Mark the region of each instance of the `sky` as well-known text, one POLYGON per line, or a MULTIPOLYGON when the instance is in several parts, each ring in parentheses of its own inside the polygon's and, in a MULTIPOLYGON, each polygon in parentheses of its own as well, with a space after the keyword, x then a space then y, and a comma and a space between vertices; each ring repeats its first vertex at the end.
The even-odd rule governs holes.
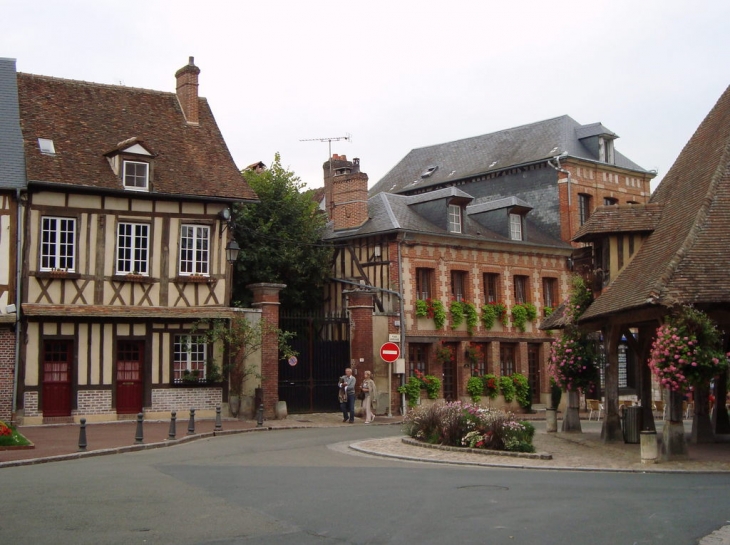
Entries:
POLYGON ((16 58, 18 72, 175 92, 174 73, 193 57, 200 70, 199 93, 207 98, 238 168, 260 161, 270 165, 278 151, 283 165, 296 173, 309 188, 323 186, 323 164, 331 152, 359 159, 372 187, 412 149, 485 134, 567 114, 582 124, 599 122, 617 134, 616 149, 647 170, 657 170, 654 188, 730 82, 730 3, 725 0, 615 0, 610 2, 522 0, 496 1, 371 0, 356 2, 316 0, 124 0, 0 0, 0 57, 16 58))

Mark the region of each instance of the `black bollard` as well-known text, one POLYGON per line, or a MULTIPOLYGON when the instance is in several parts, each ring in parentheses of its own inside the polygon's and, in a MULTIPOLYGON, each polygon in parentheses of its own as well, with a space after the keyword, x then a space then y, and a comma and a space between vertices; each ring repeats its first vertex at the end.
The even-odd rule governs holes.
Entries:
POLYGON ((168 436, 168 440, 174 440, 176 437, 176 411, 172 411, 168 436))
POLYGON ((80 422, 80 426, 79 437, 78 450, 81 452, 85 452, 87 447, 86 430, 86 419, 81 417, 80 422))
POLYGON ((187 435, 193 435, 195 432, 195 410, 196 409, 192 408, 190 410, 190 414, 188 428, 187 435))
POLYGON ((137 424, 136 431, 135 444, 143 444, 143 413, 138 413, 137 418, 137 424))
POLYGON ((260 404, 258 411, 257 422, 257 427, 261 427, 263 425, 264 417, 264 408, 263 404, 260 404))
POLYGON ((221 431, 222 429, 221 412, 221 407, 220 405, 216 405, 216 415, 215 426, 214 431, 221 431))

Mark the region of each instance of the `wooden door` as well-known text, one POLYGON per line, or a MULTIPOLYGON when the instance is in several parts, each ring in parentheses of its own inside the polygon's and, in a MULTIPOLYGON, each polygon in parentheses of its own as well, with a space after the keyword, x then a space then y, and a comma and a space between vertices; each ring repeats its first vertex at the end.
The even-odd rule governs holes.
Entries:
POLYGON ((443 393, 445 401, 454 401, 458 400, 457 372, 456 361, 456 355, 458 347, 458 343, 445 343, 451 350, 451 360, 443 363, 443 393))
POLYGON ((43 380, 42 393, 43 417, 71 416, 72 394, 71 380, 73 355, 73 342, 68 340, 48 340, 43 342, 43 380))
POLYGON ((532 398, 532 403, 536 404, 540 404, 540 387, 541 377, 539 361, 540 345, 532 344, 528 344, 528 382, 531 388, 532 398))
POLYGON ((144 341, 118 341, 117 345, 116 368, 116 405, 118 414, 134 414, 142 412, 144 396, 144 341))

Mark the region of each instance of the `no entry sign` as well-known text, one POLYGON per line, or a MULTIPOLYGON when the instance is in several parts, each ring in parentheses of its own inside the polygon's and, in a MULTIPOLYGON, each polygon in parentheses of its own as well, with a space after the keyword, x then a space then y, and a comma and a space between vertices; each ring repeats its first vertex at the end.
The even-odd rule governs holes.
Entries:
POLYGON ((386 362, 393 362, 397 360, 400 355, 400 350, 399 346, 395 343, 391 342, 387 342, 382 345, 380 351, 380 355, 382 359, 386 362))

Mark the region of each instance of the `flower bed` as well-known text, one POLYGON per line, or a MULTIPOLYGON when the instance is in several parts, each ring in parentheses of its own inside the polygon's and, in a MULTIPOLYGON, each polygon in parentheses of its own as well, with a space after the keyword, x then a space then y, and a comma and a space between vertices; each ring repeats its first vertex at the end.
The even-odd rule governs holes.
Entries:
POLYGON ((13 427, 9 426, 0 420, 0 450, 15 449, 23 449, 34 448, 33 444, 23 436, 13 427))
POLYGON ((462 447, 519 452, 534 452, 532 441, 535 429, 529 422, 518 422, 511 413, 483 407, 469 403, 453 402, 410 410, 404 421, 404 431, 409 436, 429 443, 462 447))

